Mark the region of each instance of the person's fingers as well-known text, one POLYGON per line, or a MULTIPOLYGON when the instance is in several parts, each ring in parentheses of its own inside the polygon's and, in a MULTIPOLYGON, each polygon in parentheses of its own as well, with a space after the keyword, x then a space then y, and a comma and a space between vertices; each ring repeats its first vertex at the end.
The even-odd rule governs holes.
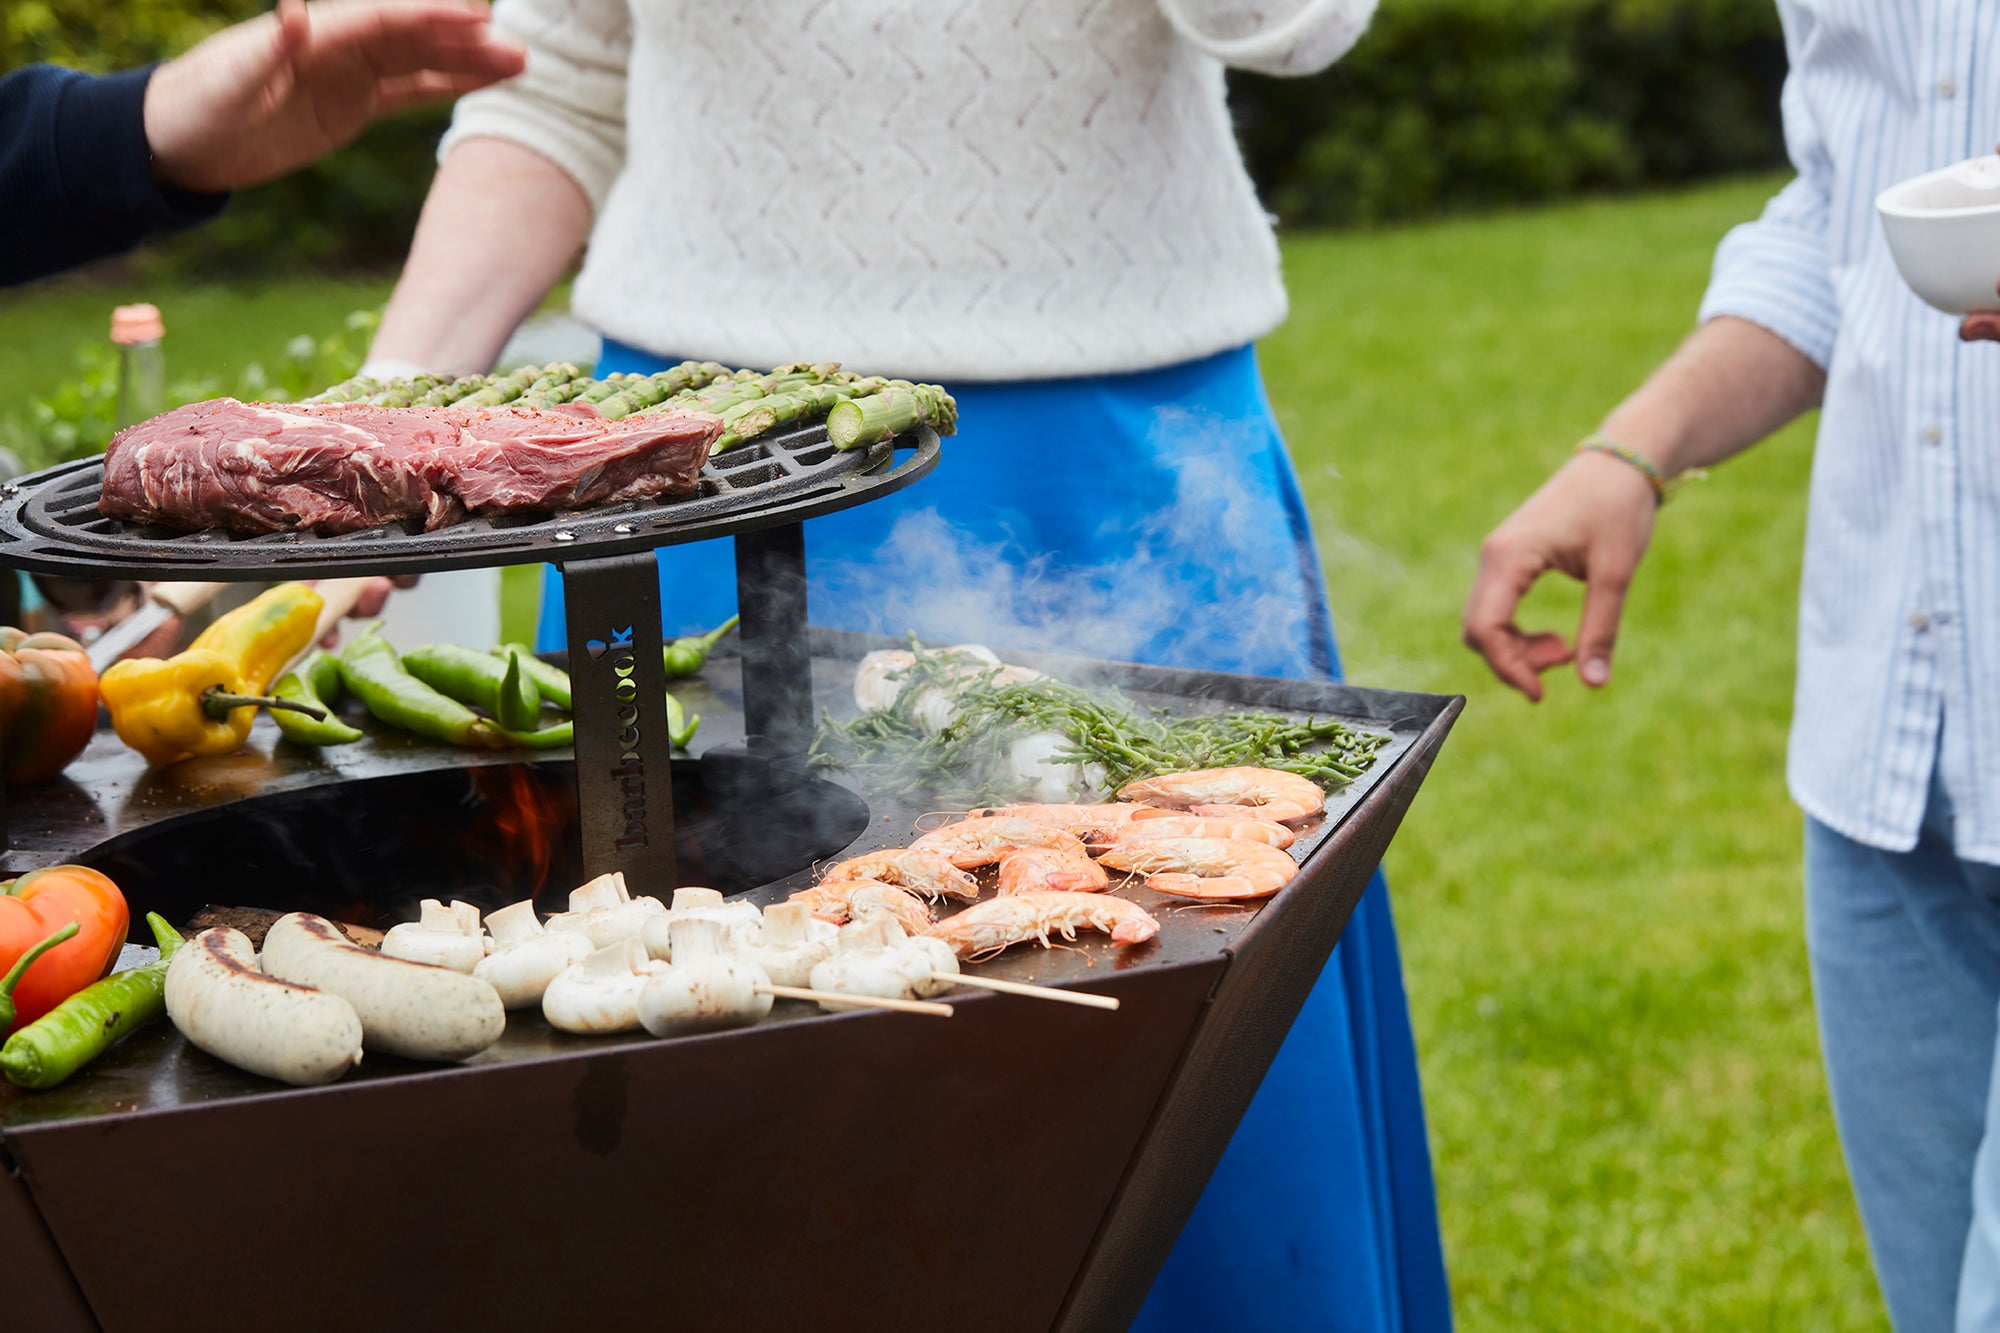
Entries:
POLYGON ((279 0, 276 10, 277 30, 275 39, 279 61, 287 61, 308 46, 311 36, 311 23, 305 0, 279 0))
POLYGON ((442 101, 447 101, 496 83, 509 75, 501 72, 488 73, 484 72, 449 74, 427 71, 418 74, 379 81, 376 88, 375 107, 377 115, 389 115, 442 101))
POLYGON ((1961 325, 1960 336, 1963 341, 2000 341, 2000 314, 1990 313, 1977 313, 1965 317, 1961 325))
POLYGON ((359 43, 353 48, 355 56, 382 80, 427 73, 476 74, 497 78, 510 77, 525 68, 526 56, 524 49, 489 33, 477 34, 427 32, 413 35, 408 41, 359 43))
POLYGON ((1524 595, 1547 566, 1544 561, 1497 533, 1482 544, 1479 569, 1462 620, 1464 643, 1482 656, 1498 678, 1538 703, 1544 695, 1536 662, 1547 658, 1551 650, 1547 635, 1523 635, 1512 620, 1524 595))
POLYGON ((425 66, 425 61, 416 51, 439 52, 459 48, 474 48, 497 40, 492 35, 489 18, 483 11, 452 3, 431 3, 391 6, 376 4, 319 5, 315 7, 314 46, 329 53, 361 53, 385 73, 408 72, 425 66))
POLYGON ((1560 634, 1545 631, 1530 634, 1522 632, 1522 648, 1527 664, 1538 673, 1564 665, 1573 660, 1574 652, 1571 646, 1560 634))
POLYGON ((1579 676, 1586 685, 1596 688, 1606 685, 1610 677, 1612 657, 1626 594, 1632 577, 1633 565, 1621 555, 1609 555, 1599 552, 1587 572, 1585 595, 1576 648, 1579 676))
POLYGON ((357 597, 353 607, 347 614, 348 618, 367 619, 380 615, 389 596, 395 585, 388 577, 377 576, 369 579, 357 597))

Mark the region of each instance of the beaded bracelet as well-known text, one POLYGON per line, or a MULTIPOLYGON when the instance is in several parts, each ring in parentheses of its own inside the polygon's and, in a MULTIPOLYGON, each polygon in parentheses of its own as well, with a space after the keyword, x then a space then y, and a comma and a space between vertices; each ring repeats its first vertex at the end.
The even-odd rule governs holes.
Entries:
POLYGON ((1626 463, 1642 473, 1655 494, 1656 504, 1663 504, 1674 489, 1652 461, 1629 447, 1612 442, 1599 433, 1592 433, 1577 446, 1576 453, 1602 453, 1626 463))

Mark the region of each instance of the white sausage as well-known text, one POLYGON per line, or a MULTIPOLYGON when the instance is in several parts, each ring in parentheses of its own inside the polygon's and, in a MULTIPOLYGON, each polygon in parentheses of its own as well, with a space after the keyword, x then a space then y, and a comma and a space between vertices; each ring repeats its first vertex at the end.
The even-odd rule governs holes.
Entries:
POLYGON ((232 928, 204 929, 173 955, 164 983, 166 1008, 174 1024, 193 1045, 232 1065, 258 1075, 297 1086, 312 1086, 335 1081, 361 1060, 363 1029, 354 1007, 337 995, 280 980, 256 970, 256 952, 246 936, 232 928))
POLYGON ((482 979, 438 967, 391 958, 348 942, 324 919, 307 913, 291 913, 274 923, 267 934, 262 955, 262 968, 272 976, 329 991, 350 1002, 360 1019, 367 1047, 414 1059, 448 1061, 462 1059, 490 1046, 505 1030, 505 1012, 495 987, 482 979))

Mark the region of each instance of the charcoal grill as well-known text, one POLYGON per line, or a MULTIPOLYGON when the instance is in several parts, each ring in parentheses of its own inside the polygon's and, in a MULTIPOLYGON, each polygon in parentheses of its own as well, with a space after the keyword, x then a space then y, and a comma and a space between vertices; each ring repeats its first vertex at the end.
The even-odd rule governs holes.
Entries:
POLYGON ((726 536, 735 538, 747 748, 774 763, 801 759, 814 727, 806 655, 806 582, 802 522, 903 489, 935 468, 941 450, 936 432, 923 426, 865 450, 838 451, 821 422, 772 432, 707 461, 695 495, 544 514, 474 519, 426 534, 391 525, 329 537, 301 530, 249 536, 218 530, 193 533, 105 518, 97 509, 103 478, 102 458, 69 463, 0 485, 0 565, 57 576, 241 581, 371 574, 421 574, 468 567, 553 562, 563 571, 573 674, 576 765, 584 870, 589 876, 622 871, 634 893, 667 896, 675 883, 673 809, 665 781, 671 748, 659 701, 667 690, 660 653, 635 649, 663 639, 654 548, 726 536))
MULTIPOLYGON (((208 1059, 162 1023, 122 1043, 69 1086, 35 1095, 0 1084, 0 1327, 52 1330, 202 1329, 261 1320, 297 1327, 585 1327, 615 1318, 688 1329, 757 1327, 1117 1330, 1131 1320, 1464 703, 1462 699, 1007 653, 1070 681, 1110 685, 1175 712, 1251 707, 1342 717, 1393 737, 1374 766, 1299 841, 1300 875, 1266 903, 1192 907, 1132 891, 1163 923, 1158 938, 1134 949, 1015 950, 979 970, 1008 979, 1084 986, 1122 1000, 1115 1014, 974 993, 949 1021, 781 1005, 758 1027, 674 1040, 572 1038, 518 1014, 500 1043, 461 1067, 418 1066, 372 1056, 351 1077, 321 1089, 280 1089, 208 1059)), ((575 763, 468 752, 392 735, 311 755, 282 744, 262 718, 245 752, 153 771, 104 731, 59 781, 14 793, 6 869, 77 860, 117 874, 137 912, 212 900, 281 909, 311 906, 360 925, 406 919, 411 896, 447 891, 490 906, 615 864, 641 885, 671 885, 677 847, 689 870, 768 903, 811 881, 814 860, 905 842, 924 812, 799 768, 816 705, 842 706, 861 652, 887 642, 805 629, 802 520, 909 484, 937 462, 935 438, 813 473, 813 431, 773 442, 796 467, 739 489, 705 488, 682 523, 672 503, 435 534, 276 538, 173 537, 101 522, 77 502, 89 464, 38 474, 0 496, 0 562, 57 574, 233 579, 421 570, 556 559, 567 575, 579 737, 575 763), (638 651, 621 679, 615 649, 659 641, 653 547, 722 534, 736 537, 743 643, 676 691, 704 718, 696 760, 616 744, 617 681, 657 699, 658 655, 638 651), (477 854, 524 784, 546 798, 559 855, 531 872, 477 854), (645 762, 647 855, 622 860, 623 792, 609 775, 630 747, 645 762)))
MULTIPOLYGON (((349 1079, 322 1089, 283 1090, 207 1059, 162 1024, 124 1042, 71 1084, 43 1095, 0 1089, 1 1326, 52 1330, 197 1329, 265 1319, 291 1327, 588 1327, 606 1319, 670 1322, 678 1329, 951 1327, 978 1331, 1119 1330, 1131 1320, 1463 704, 1459 698, 1007 654, 1075 682, 1108 684, 1175 712, 1251 707, 1340 716, 1391 734, 1383 755, 1300 839, 1301 875, 1267 903, 1193 908, 1129 890, 1163 921, 1159 938, 1137 949, 1015 950, 977 970, 1009 979, 1081 986, 1122 999, 1116 1014, 975 994, 947 1021, 883 1014, 826 1015, 783 1003, 757 1028, 677 1040, 571 1038, 517 1015, 501 1043, 463 1067, 431 1068, 369 1057, 349 1079)), ((10 868, 78 859, 121 875, 136 909, 253 894, 259 906, 321 905, 361 924, 390 922, 444 861, 422 845, 450 822, 487 842, 478 784, 525 770, 546 794, 570 789, 562 762, 525 764, 395 737, 305 755, 260 720, 245 753, 152 772, 103 734, 59 782, 19 793, 10 868), (330 855, 358 890, 345 904, 313 898, 312 869, 330 855)), ((719 843, 747 838, 798 868, 748 892, 773 902, 812 879, 811 856, 858 853, 904 840, 925 811, 840 784, 784 805, 792 773, 744 751, 742 659, 728 656, 684 690, 703 717, 701 757, 673 766, 689 869, 714 870, 719 843)), ((840 709, 861 652, 889 642, 814 630, 809 639, 817 703, 840 709)), ((491 903, 533 888, 477 863, 445 888, 491 903)), ((769 866, 725 872, 731 889, 769 866)), ((547 872, 559 893, 576 860, 547 872)))

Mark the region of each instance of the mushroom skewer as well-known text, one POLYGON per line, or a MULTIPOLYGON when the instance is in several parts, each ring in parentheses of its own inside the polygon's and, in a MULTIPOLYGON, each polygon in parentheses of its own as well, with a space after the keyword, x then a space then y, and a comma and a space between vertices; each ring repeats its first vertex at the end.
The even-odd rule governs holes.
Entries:
POLYGON ((1118 1010, 1121 1001, 1115 997, 958 973, 947 974, 942 972, 933 974, 934 980, 990 990, 995 992, 1107 1010, 1118 1010))

